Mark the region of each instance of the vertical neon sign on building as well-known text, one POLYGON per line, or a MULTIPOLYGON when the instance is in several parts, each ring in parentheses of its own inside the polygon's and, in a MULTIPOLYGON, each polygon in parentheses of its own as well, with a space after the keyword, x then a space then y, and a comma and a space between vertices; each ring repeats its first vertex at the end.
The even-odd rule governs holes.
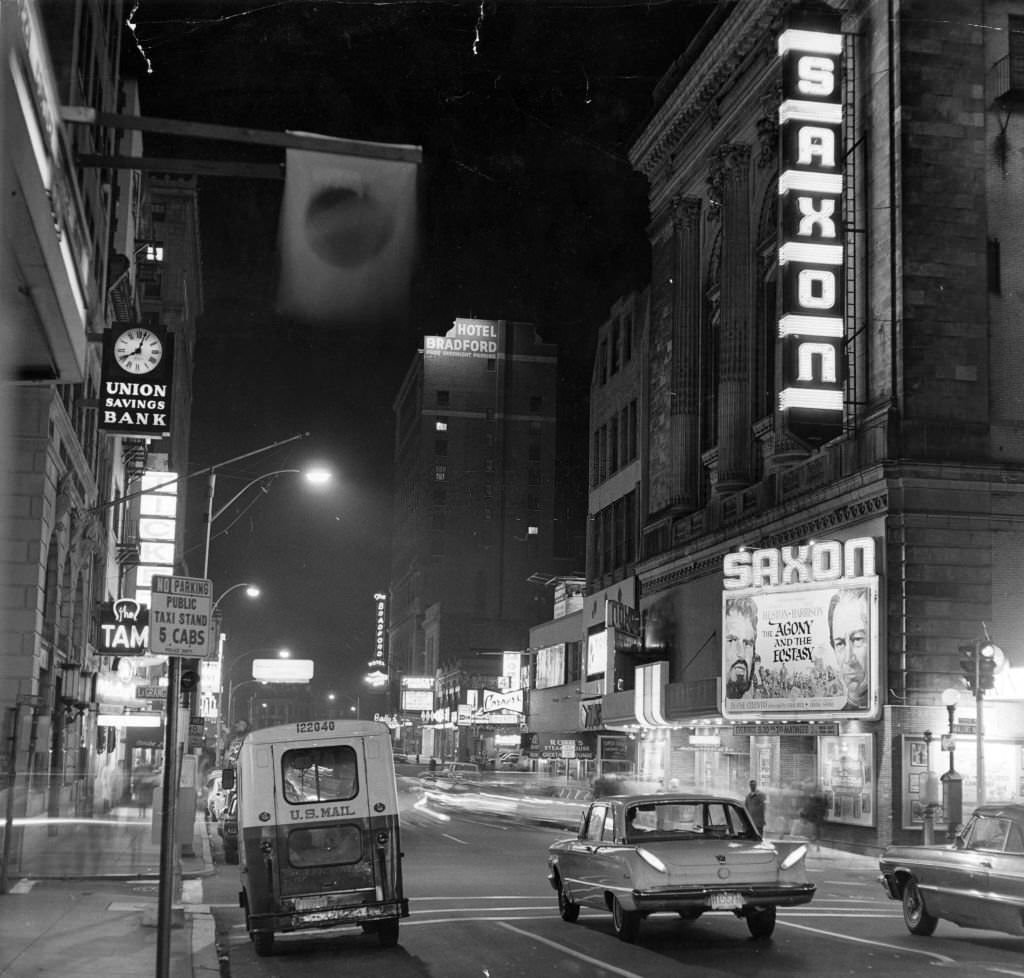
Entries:
POLYGON ((818 11, 811 15, 796 11, 779 38, 778 47, 782 63, 782 99, 780 107, 780 238, 779 259, 782 281, 782 314, 779 321, 783 382, 778 404, 788 431, 799 439, 816 446, 837 436, 842 430, 845 373, 843 351, 844 332, 843 157, 842 134, 843 110, 841 80, 843 42, 838 16, 818 11))

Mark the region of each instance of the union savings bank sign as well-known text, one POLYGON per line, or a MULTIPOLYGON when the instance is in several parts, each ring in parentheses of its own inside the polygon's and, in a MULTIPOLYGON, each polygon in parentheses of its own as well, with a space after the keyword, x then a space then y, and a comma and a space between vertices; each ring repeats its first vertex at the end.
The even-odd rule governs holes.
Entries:
POLYGON ((845 370, 843 352, 844 328, 843 169, 841 76, 843 41, 837 14, 793 10, 777 44, 782 63, 782 99, 779 111, 780 133, 780 262, 782 283, 782 313, 779 323, 783 379, 779 403, 785 425, 793 436, 810 445, 820 445, 842 433, 845 370))

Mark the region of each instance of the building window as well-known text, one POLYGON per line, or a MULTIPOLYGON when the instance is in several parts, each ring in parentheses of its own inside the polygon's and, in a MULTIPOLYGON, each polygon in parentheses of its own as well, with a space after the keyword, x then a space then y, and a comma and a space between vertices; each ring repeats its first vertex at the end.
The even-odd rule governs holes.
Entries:
POLYGON ((630 404, 628 410, 628 457, 630 461, 635 460, 638 456, 638 416, 637 401, 634 399, 630 404))
POLYGON ((164 258, 164 248, 162 244, 158 243, 154 243, 145 245, 144 260, 148 262, 163 262, 164 258))
POLYGON ((495 372, 496 368, 496 360, 493 358, 488 358, 486 362, 486 370, 489 372, 495 372))
POLYGON ((1001 294, 1001 260, 999 239, 989 238, 987 242, 987 275, 988 291, 993 294, 1001 294))
POLYGON ((448 448, 448 443, 447 439, 435 439, 435 456, 447 456, 448 448))
POLYGON ((447 466, 443 463, 435 463, 435 481, 445 481, 447 474, 447 466))
POLYGON ((435 421, 435 430, 441 432, 448 431, 448 419, 445 417, 438 417, 435 421))
POLYGON ((609 351, 609 374, 614 375, 619 370, 619 359, 621 338, 619 320, 614 320, 611 325, 611 333, 609 351))
POLYGON ((449 406, 450 402, 450 392, 447 390, 436 390, 436 403, 438 406, 445 407, 449 406))
POLYGON ((609 423, 609 434, 608 438, 609 448, 609 454, 608 467, 609 473, 613 473, 617 471, 619 467, 619 422, 618 417, 612 417, 609 423))
POLYGON ((1010 82, 1010 89, 1019 91, 1024 88, 1024 16, 1018 15, 1009 15, 1008 22, 1008 43, 1010 82))
POLYGON ((539 535, 539 526, 530 524, 527 528, 527 535, 530 537, 535 537, 539 535))
POLYGON ((623 316, 621 321, 622 341, 622 360, 624 365, 630 361, 632 357, 633 337, 633 319, 631 313, 623 316))

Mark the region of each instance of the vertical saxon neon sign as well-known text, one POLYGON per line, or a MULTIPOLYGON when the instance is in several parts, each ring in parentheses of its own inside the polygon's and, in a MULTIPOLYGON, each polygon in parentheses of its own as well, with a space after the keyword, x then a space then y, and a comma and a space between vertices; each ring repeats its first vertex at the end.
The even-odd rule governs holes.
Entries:
POLYGON ((838 16, 817 12, 802 16, 795 11, 778 44, 782 65, 782 99, 780 107, 780 263, 782 282, 782 315, 779 321, 783 380, 779 406, 789 433, 808 444, 819 445, 842 432, 844 369, 843 351, 844 321, 843 171, 841 74, 843 43, 838 16))

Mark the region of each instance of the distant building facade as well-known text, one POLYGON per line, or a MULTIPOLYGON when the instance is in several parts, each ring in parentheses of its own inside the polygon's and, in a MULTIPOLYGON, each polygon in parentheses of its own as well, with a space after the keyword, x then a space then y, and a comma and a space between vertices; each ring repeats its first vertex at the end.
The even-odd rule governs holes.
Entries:
POLYGON ((424 754, 469 756, 487 751, 495 733, 483 721, 469 725, 464 717, 477 711, 483 690, 503 687, 503 654, 525 648, 530 626, 548 616, 550 598, 537 574, 558 573, 554 539, 557 348, 539 338, 533 325, 500 320, 458 319, 444 336, 426 336, 394 402, 396 425, 395 462, 396 478, 390 592, 389 651, 392 677, 435 677, 435 708, 433 716, 414 718, 425 737, 424 754))

